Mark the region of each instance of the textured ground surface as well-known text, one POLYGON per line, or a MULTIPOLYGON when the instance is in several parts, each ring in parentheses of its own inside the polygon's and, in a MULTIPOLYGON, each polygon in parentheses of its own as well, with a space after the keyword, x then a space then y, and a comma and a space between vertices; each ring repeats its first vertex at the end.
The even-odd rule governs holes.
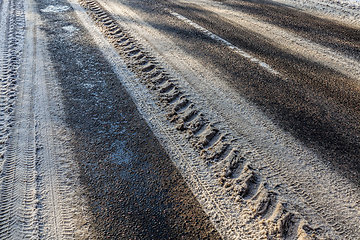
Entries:
POLYGON ((360 209, 359 171, 360 105, 360 42, 359 3, 340 1, 295 1, 179 0, 175 1, 79 0, 49 0, 17 1, 5 0, 0 2, 0 107, 1 173, 0 196, 0 238, 19 239, 27 237, 38 239, 334 239, 359 239, 360 209))

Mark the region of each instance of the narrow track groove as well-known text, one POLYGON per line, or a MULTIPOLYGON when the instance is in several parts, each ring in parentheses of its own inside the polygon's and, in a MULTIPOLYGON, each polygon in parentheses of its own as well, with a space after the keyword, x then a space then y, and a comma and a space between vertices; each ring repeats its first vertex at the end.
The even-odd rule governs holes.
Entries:
POLYGON ((0 161, 1 162, 0 169, 1 174, 0 189, 0 239, 10 238, 14 233, 13 227, 16 226, 16 220, 18 216, 14 212, 15 208, 19 202, 14 192, 22 188, 19 186, 14 187, 16 178, 15 153, 16 148, 10 144, 14 138, 10 135, 13 130, 12 127, 14 123, 14 105, 16 100, 18 71, 20 64, 20 58, 22 51, 23 38, 25 23, 22 1, 4 1, 1 6, 0 23, 1 26, 0 31, 0 77, 1 81, 0 86, 0 100, 1 120, 0 129, 1 133, 0 140, 1 144, 0 149, 1 156, 0 161))

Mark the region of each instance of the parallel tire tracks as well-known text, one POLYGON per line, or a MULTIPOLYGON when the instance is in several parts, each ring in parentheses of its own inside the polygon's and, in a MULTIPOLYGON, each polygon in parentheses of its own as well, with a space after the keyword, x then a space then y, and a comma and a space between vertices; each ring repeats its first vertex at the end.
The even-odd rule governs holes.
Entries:
MULTIPOLYGON (((10 237, 14 232, 17 217, 14 211, 20 201, 16 196, 16 192, 24 188, 30 188, 31 183, 25 182, 25 185, 19 178, 21 184, 14 188, 16 171, 16 153, 17 147, 10 143, 14 140, 10 133, 13 129, 14 121, 14 109, 16 98, 18 77, 22 51, 24 36, 25 19, 24 14, 23 1, 9 0, 11 1, 3 1, 2 6, 0 20, 1 31, 0 38, 0 94, 0 148, 1 173, 0 203, 0 238, 3 239, 10 237)), ((34 162, 30 161, 29 164, 21 166, 27 175, 30 172, 34 162)), ((24 154, 31 160, 33 160, 33 156, 31 152, 27 152, 29 148, 25 148, 24 154)), ((29 197, 32 196, 27 195, 24 204, 26 205, 29 197)), ((25 206, 21 211, 27 211, 25 206)), ((29 144, 34 143, 30 139, 29 144)))
MULTIPOLYGON (((0 72, 1 76, 0 97, 1 166, 0 189, 0 239, 74 239, 75 225, 74 215, 79 213, 75 206, 74 181, 67 176, 72 171, 66 143, 63 126, 55 126, 54 119, 61 109, 57 109, 60 105, 59 98, 51 99, 48 94, 54 86, 53 82, 50 90, 48 85, 53 79, 49 65, 45 68, 46 57, 44 39, 39 29, 39 19, 32 1, 24 1, 9 0, 2 3, 0 51, 0 72), (25 24, 27 28, 25 33, 25 24)), ((76 176, 75 171, 71 175, 76 176)), ((53 98, 54 93, 50 93, 53 98)))

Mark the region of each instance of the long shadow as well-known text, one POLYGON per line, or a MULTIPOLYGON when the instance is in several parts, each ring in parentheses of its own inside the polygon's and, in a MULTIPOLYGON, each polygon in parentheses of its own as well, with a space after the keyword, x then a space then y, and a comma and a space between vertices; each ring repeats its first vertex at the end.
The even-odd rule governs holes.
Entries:
POLYGON ((276 124, 300 140, 308 147, 318 154, 326 164, 330 163, 334 169, 356 184, 360 185, 360 107, 360 96, 358 87, 347 77, 331 69, 301 57, 285 51, 271 44, 260 36, 243 28, 231 26, 222 20, 221 17, 190 5, 185 6, 166 1, 158 6, 151 5, 151 1, 142 1, 140 6, 137 1, 132 1, 129 5, 142 13, 150 24, 170 37, 189 54, 197 58, 206 66, 220 70, 224 77, 239 93, 250 101, 255 103, 276 124), (228 40, 235 45, 258 56, 282 72, 287 78, 276 77, 228 50, 219 46, 216 42, 193 30, 183 30, 184 26, 175 21, 162 10, 164 6, 178 12, 228 40))

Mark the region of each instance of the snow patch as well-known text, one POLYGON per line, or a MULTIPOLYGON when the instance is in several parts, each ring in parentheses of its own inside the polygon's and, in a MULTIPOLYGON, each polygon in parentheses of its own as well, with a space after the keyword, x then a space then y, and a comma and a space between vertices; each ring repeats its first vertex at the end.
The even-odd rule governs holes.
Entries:
POLYGON ((342 4, 352 4, 356 6, 360 6, 360 0, 331 0, 331 2, 342 4))
POLYGON ((43 9, 41 9, 41 12, 50 13, 56 13, 68 11, 71 8, 67 6, 59 6, 49 5, 49 6, 43 9))
POLYGON ((297 8, 304 10, 316 15, 324 16, 336 19, 355 26, 360 27, 360 0, 274 0, 272 1, 283 3, 291 6, 297 8))
POLYGON ((62 27, 63 29, 70 33, 72 33, 77 31, 80 30, 72 25, 70 25, 62 27))
POLYGON ((90 83, 83 83, 85 84, 81 84, 87 89, 91 89, 90 90, 95 87, 95 85, 90 83))

